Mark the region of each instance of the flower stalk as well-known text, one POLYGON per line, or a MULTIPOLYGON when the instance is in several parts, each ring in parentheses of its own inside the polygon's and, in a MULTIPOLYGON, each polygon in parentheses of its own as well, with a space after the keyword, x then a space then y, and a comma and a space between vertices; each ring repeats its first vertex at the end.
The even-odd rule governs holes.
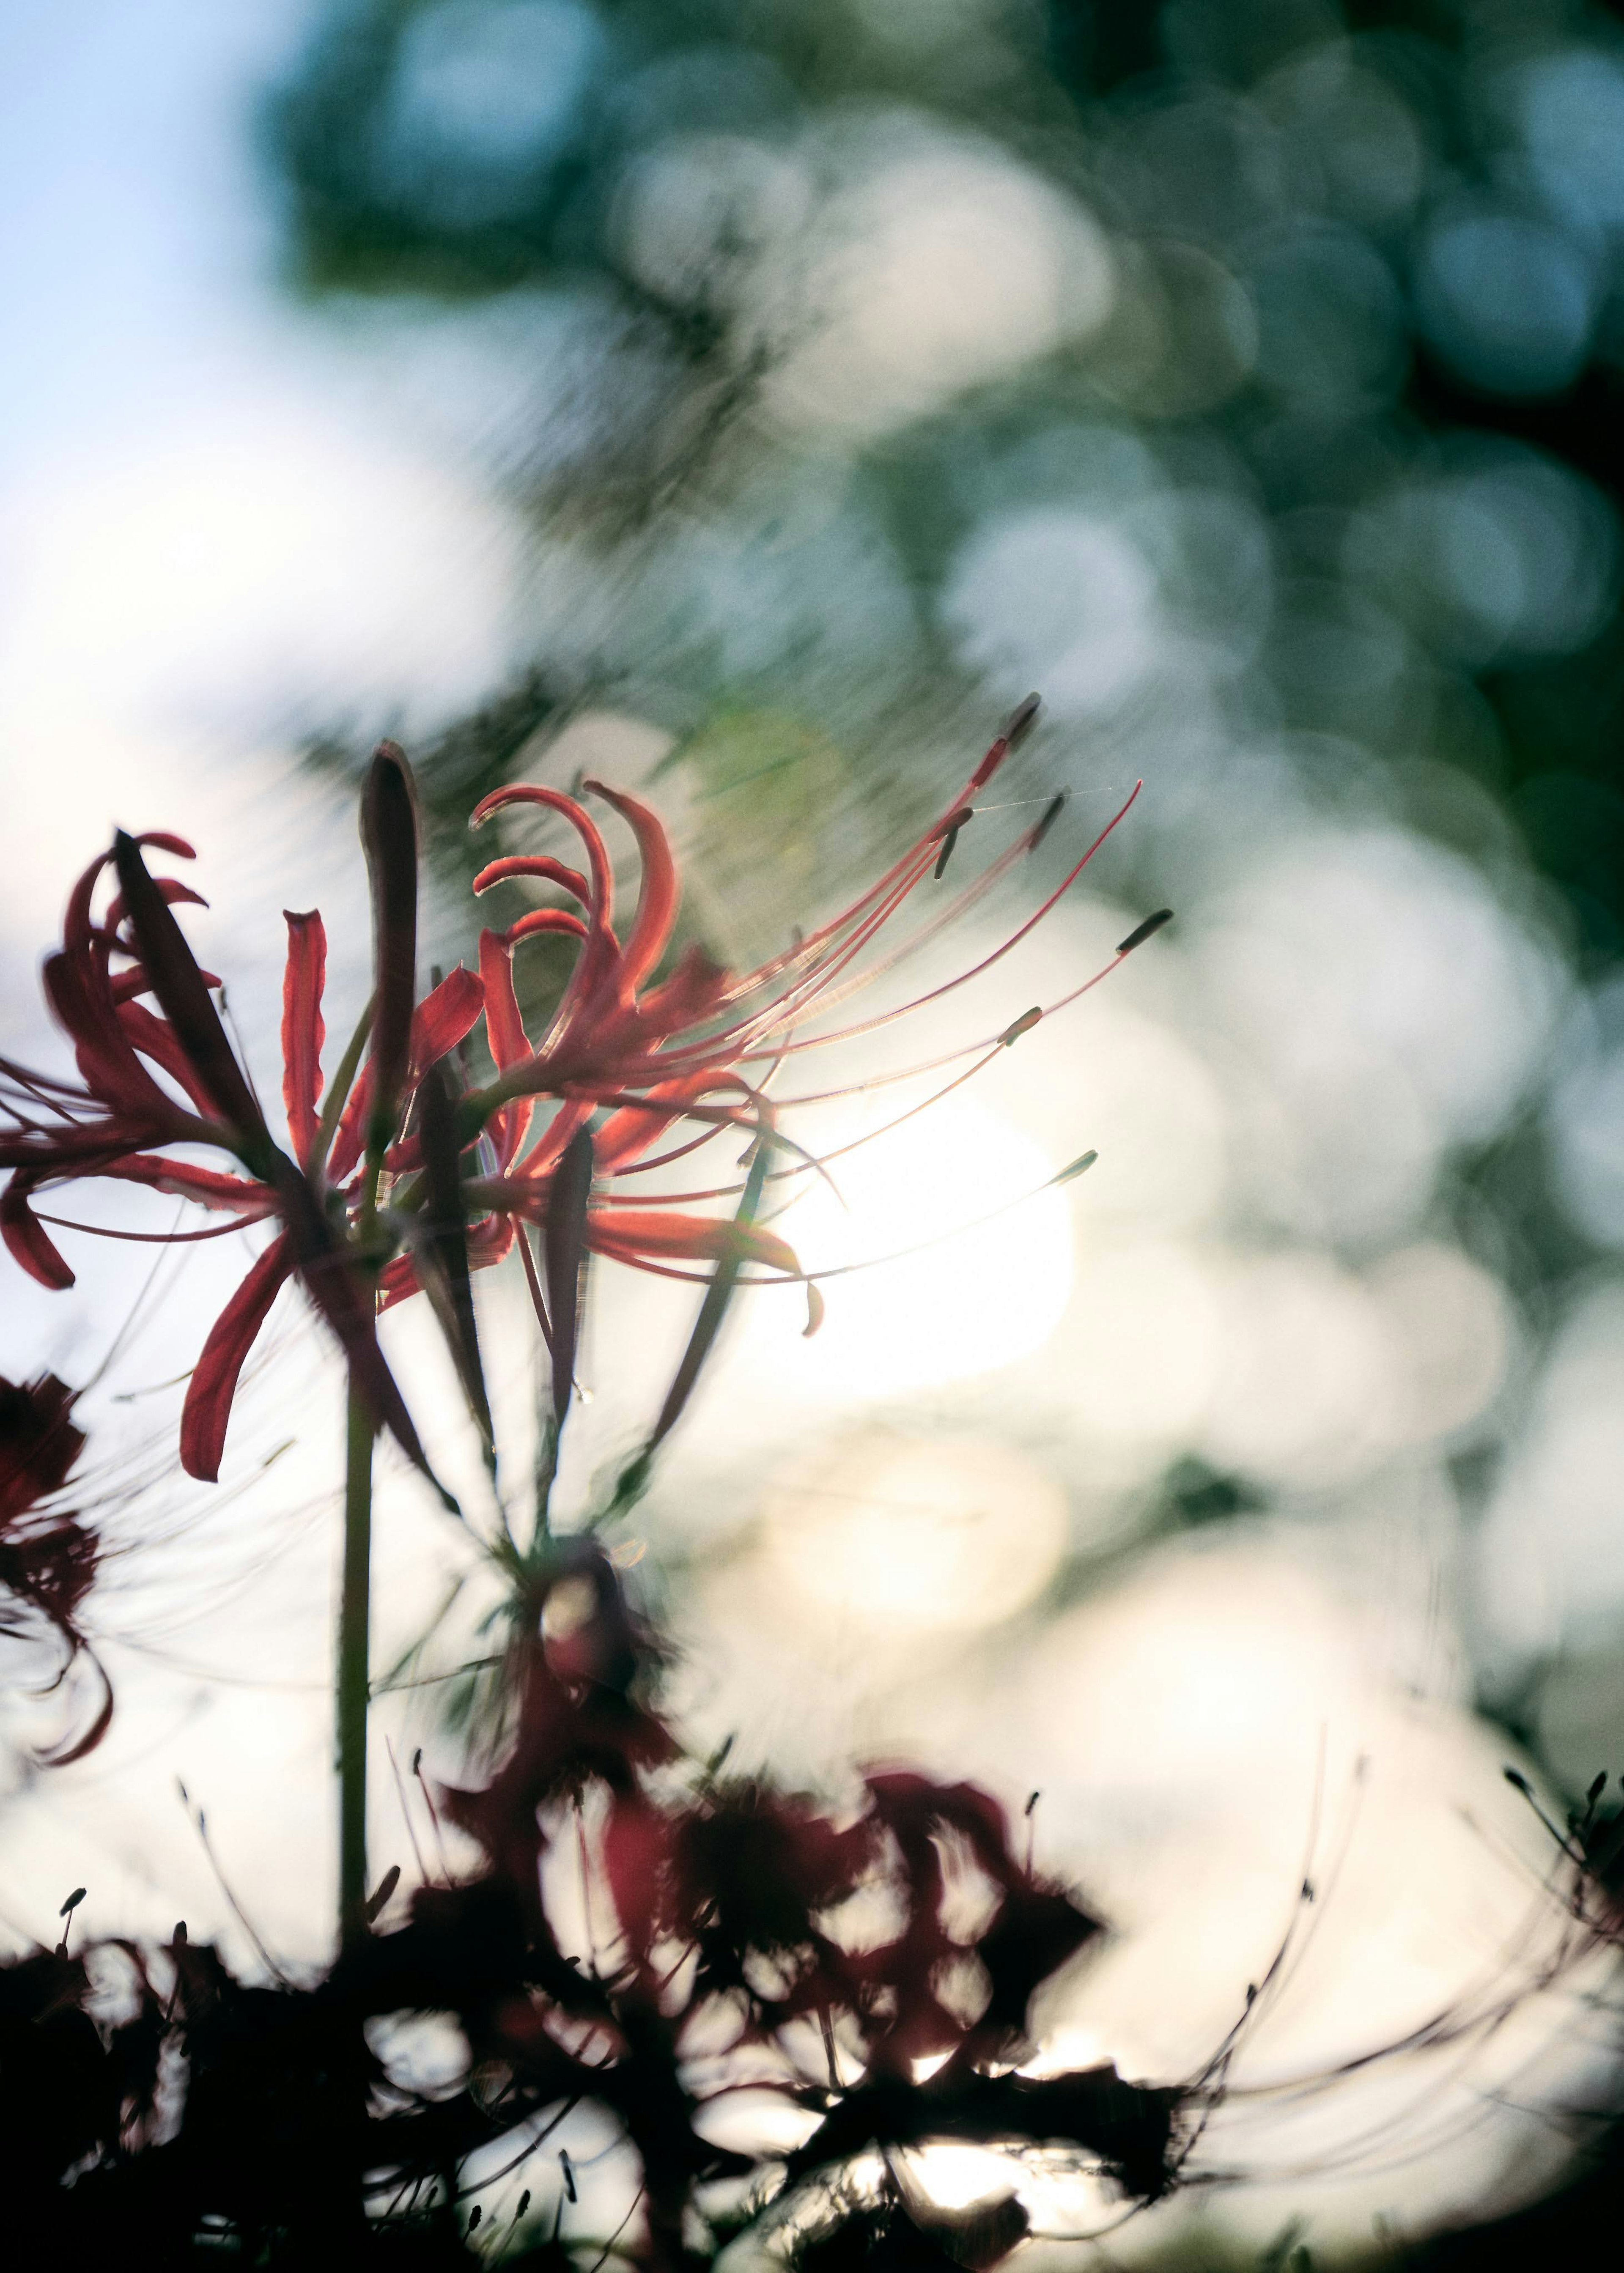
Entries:
POLYGON ((374 1423, 370 1407, 352 1380, 347 1396, 347 1452, 343 1519, 343 1544, 336 1654, 335 1719, 339 1809, 339 1937, 341 1947, 350 1947, 366 1932, 367 1861, 367 1741, 370 1699, 370 1579, 374 1423))

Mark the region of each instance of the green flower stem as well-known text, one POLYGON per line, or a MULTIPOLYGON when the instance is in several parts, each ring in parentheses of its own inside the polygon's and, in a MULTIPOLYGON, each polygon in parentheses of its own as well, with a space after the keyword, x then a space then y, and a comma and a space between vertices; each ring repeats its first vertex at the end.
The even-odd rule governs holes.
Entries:
POLYGON ((368 1878, 366 1845, 367 1727, 370 1696, 370 1561, 374 1422, 372 1414, 351 1384, 348 1399, 344 1542, 338 1635, 335 1708, 339 1788, 339 1935, 341 1947, 351 1944, 365 1932, 368 1878))

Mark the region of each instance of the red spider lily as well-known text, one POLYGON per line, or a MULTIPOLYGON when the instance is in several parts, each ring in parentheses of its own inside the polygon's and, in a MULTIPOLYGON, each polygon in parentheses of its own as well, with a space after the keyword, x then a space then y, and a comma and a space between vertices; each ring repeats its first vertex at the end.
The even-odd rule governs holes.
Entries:
MULTIPOLYGON (((283 1095, 292 1154, 274 1144, 208 992, 220 982, 199 968, 170 911, 177 902, 202 903, 188 885, 148 875, 140 852, 149 844, 189 859, 192 846, 167 833, 132 839, 120 833, 112 850, 91 863, 71 895, 62 947, 45 964, 47 996, 74 1046, 80 1082, 61 1082, 0 1060, 0 1167, 13 1172, 0 1201, 0 1234, 21 1266, 49 1288, 70 1287, 74 1277, 45 1227, 100 1231, 109 1236, 185 1242, 269 1220, 278 1227, 209 1332, 191 1377, 180 1428, 182 1466, 204 1481, 217 1477, 229 1410, 244 1363, 284 1281, 297 1273, 340 1339, 359 1392, 420 1467, 425 1462, 413 1425, 377 1347, 372 1295, 361 1270, 357 1233, 372 1210, 380 1149, 426 1069, 474 1026, 482 1003, 478 979, 459 970, 412 1011, 409 942, 402 992, 398 881, 374 896, 390 911, 391 937, 380 937, 372 1059, 334 1118, 321 1114, 325 933, 319 914, 289 914, 282 1024, 283 1095), (113 1178, 192 1201, 229 1219, 207 1230, 147 1234, 71 1222, 35 1210, 41 1189, 88 1177, 113 1178), (237 1164, 229 1171, 172 1156, 176 1146, 225 1152, 237 1164), (119 889, 98 922, 93 912, 102 874, 115 864, 119 889), (382 1095, 373 1069, 390 1067, 382 1095), (399 1031, 385 1057, 385 1025, 399 1031)), ((373 769, 402 776, 403 761, 385 745, 373 769)), ((386 814, 384 859, 397 870, 406 855, 389 845, 386 814)))
POLYGON ((49 1372, 30 1384, 17 1384, 0 1377, 0 1632, 25 1630, 31 1619, 44 1619, 67 1647, 58 1684, 81 1656, 89 1661, 100 1683, 102 1699, 84 1732, 44 1756, 50 1765, 64 1765, 83 1757, 101 1742, 112 1719, 112 1688, 79 1627, 78 1612, 96 1573, 97 1549, 95 1538, 77 1513, 45 1504, 61 1492, 86 1439, 71 1418, 75 1394, 49 1372))
MULTIPOLYGON (((591 1141, 597 1181, 584 1222, 584 1244, 599 1254, 669 1277, 697 1276, 682 1264, 757 1263, 785 1277, 811 1279, 783 1242, 751 1220, 752 1204, 732 1222, 691 1212, 686 1204, 642 1205, 609 1181, 665 1165, 732 1127, 756 1130, 773 1141, 778 1113, 816 1098, 767 1099, 758 1076, 801 1052, 866 1034, 955 989, 999 962, 1058 903, 1133 800, 1138 789, 1037 908, 994 952, 910 1003, 836 1031, 800 1032, 955 922, 1048 833, 1059 799, 907 941, 863 965, 865 952, 927 876, 939 877, 980 793, 1032 725, 1037 698, 1022 704, 938 820, 857 900, 792 949, 747 974, 727 972, 691 946, 664 980, 654 981, 672 939, 680 895, 676 865, 662 823, 642 800, 593 782, 586 784, 629 825, 641 859, 641 888, 624 936, 616 928, 613 866, 599 827, 576 798, 538 784, 515 784, 487 795, 471 816, 476 828, 503 808, 527 805, 561 815, 580 839, 584 871, 548 855, 513 855, 492 861, 474 880, 477 893, 516 878, 556 887, 575 906, 536 908, 479 941, 487 1034, 499 1077, 465 1102, 465 1124, 483 1129, 488 1155, 467 1189, 470 1207, 486 1210, 477 1234, 485 1256, 507 1251, 518 1221, 547 1222, 553 1183, 568 1149, 598 1111, 608 1113, 591 1141), (546 934, 576 942, 574 968, 543 1034, 532 1044, 521 1015, 513 977, 513 954, 523 940, 546 934), (686 1121, 698 1131, 661 1152, 654 1148, 686 1121), (555 1106, 538 1135, 531 1132, 538 1099, 555 1106)), ((972 1073, 1046 1014, 1034 1009, 998 1035, 932 1063, 883 1076, 889 1082, 973 1057, 972 1073)), ((673 1196, 684 1204, 724 1199, 745 1189, 737 1183, 673 1196)), ((797 1175, 817 1165, 806 1159, 776 1174, 797 1175)), ((1142 926, 1107 967, 1149 934, 1142 926)))

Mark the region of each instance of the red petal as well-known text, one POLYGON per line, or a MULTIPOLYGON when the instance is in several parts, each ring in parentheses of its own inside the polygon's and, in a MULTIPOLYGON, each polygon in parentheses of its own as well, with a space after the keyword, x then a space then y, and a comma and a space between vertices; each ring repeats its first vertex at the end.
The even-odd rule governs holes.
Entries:
POLYGON ((613 1172, 644 1152, 688 1106, 718 1091, 733 1088, 747 1096, 751 1093, 742 1076, 723 1069, 708 1069, 677 1080, 654 1084, 648 1092, 648 1106, 623 1106, 612 1113, 594 1138, 600 1172, 613 1172))
POLYGON ((33 1279, 53 1291, 64 1291, 75 1284, 75 1275, 32 1212, 30 1199, 36 1179, 24 1171, 14 1173, 0 1197, 0 1236, 15 1260, 33 1279))
MULTIPOLYGON (((513 985, 510 952, 507 944, 499 934, 486 929, 481 933, 478 952, 485 1014, 486 1034, 492 1055, 500 1072, 531 1055, 513 985)), ((495 1140, 499 1163, 505 1168, 516 1155, 527 1134, 535 1101, 528 1097, 515 1099, 496 1116, 495 1140)))
POLYGON ((134 1153, 93 1171, 97 1174, 141 1183, 153 1189, 192 1200, 204 1206, 231 1211, 248 1220, 273 1212, 274 1203, 268 1188, 253 1181, 189 1163, 172 1161, 155 1155, 134 1153))
POLYGON ((613 1214, 597 1212, 588 1218, 588 1242, 594 1249, 632 1262, 640 1255, 699 1260, 754 1261, 798 1278, 801 1268, 794 1250, 778 1235, 762 1227, 732 1220, 691 1217, 674 1211, 643 1211, 617 1208, 613 1214))
POLYGON ((326 971, 327 939, 320 912, 297 913, 283 911, 289 935, 283 985, 282 1033, 284 1106, 295 1152, 301 1163, 307 1161, 316 1139, 318 1103, 322 1089, 320 1054, 326 1034, 321 1006, 326 971))
POLYGON ((502 787, 482 799, 470 817, 470 829, 478 828, 496 811, 512 804, 530 804, 560 813, 576 829, 587 851, 591 874, 590 905, 598 922, 606 927, 613 920, 613 873, 604 840, 590 816, 575 798, 543 784, 523 783, 502 787))
POLYGON ((622 1001, 630 1001, 643 979, 658 964, 671 934, 680 898, 680 883, 666 831, 653 810, 641 800, 594 781, 585 784, 612 805, 628 822, 636 839, 642 864, 642 878, 636 910, 621 952, 619 979, 622 1001))
POLYGON ((214 1106, 182 1049, 172 1028, 136 1001, 126 1001, 118 1006, 115 1013, 120 1031, 134 1049, 162 1068, 184 1092, 199 1113, 212 1116, 214 1106))
POLYGON ((478 827, 494 812, 510 804, 532 804, 562 814, 576 830, 587 851, 591 879, 588 907, 590 931, 585 952, 580 956, 554 1020, 553 1034, 558 1039, 568 1029, 581 1008, 594 1000, 603 982, 617 970, 620 952, 613 931, 613 874, 604 840, 591 817, 575 799, 543 784, 522 783, 499 789, 479 802, 470 820, 470 827, 478 827))
MULTIPOLYGON (((422 1001, 415 1012, 411 1032, 410 1064, 416 1072, 434 1062, 463 1039, 477 1021, 485 1000, 480 978, 459 965, 422 1001)), ((342 1183, 359 1158, 370 1110, 372 1069, 370 1062, 356 1083, 342 1114, 327 1174, 330 1182, 342 1183)))
POLYGON ((500 858, 490 863, 475 876, 471 889, 478 896, 501 881, 517 879, 552 882, 570 892, 583 905, 590 905, 590 895, 587 879, 578 871, 549 856, 524 855, 500 858))
POLYGON ((176 1108, 139 1061, 128 1037, 118 1024, 104 972, 99 968, 92 949, 79 953, 58 952, 46 958, 42 975, 45 992, 58 1022, 73 1041, 79 1074, 99 1101, 112 1107, 137 1111, 150 1116, 176 1108))
POLYGON ((670 1833, 666 1819, 635 1790, 616 1796, 602 1834, 602 1849, 605 1870, 618 1919, 634 1962, 641 1970, 646 1964, 658 1919, 669 1858, 670 1833))
POLYGON ((509 945, 515 945, 524 938, 542 934, 568 935, 585 941, 590 936, 588 926, 581 918, 567 911, 543 909, 530 911, 517 919, 505 935, 509 945))
POLYGON ((242 1367, 277 1294, 292 1271, 291 1242, 285 1234, 274 1241, 250 1269, 211 1330, 193 1370, 184 1407, 180 1434, 180 1457, 185 1472, 200 1481, 216 1482, 231 1406, 242 1367))

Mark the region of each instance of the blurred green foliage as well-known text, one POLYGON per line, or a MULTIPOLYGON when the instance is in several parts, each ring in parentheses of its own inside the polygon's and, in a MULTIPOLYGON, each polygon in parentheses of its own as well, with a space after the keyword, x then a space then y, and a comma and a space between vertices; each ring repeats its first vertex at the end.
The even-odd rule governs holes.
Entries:
MULTIPOLYGON (((1404 0, 1343 7, 1304 0, 346 0, 328 10, 266 124, 291 198, 290 273, 313 293, 599 295, 615 312, 622 358, 655 374, 530 500, 540 519, 595 531, 686 507, 723 514, 766 472, 798 494, 817 442, 753 417, 763 383, 793 345, 764 315, 754 262, 776 259, 748 169, 718 174, 674 234, 629 219, 642 173, 678 147, 811 156, 820 198, 860 163, 829 121, 958 134, 1084 206, 1110 231, 1118 284, 1109 320, 877 420, 843 453, 849 514, 892 551, 917 606, 905 644, 914 672, 963 665, 939 620, 949 564, 986 514, 1088 485, 1056 447, 1083 422, 1139 435, 1173 478, 1237 492, 1262 511, 1275 559, 1276 604, 1238 691, 1254 711, 1291 727, 1355 734, 1390 756, 1443 758, 1506 798, 1535 858, 1563 889, 1583 952, 1606 962, 1624 949, 1624 804, 1617 775, 1624 649, 1614 600, 1617 499, 1624 478, 1615 313, 1624 173, 1608 137, 1624 127, 1624 49, 1612 13, 1558 0, 1404 0), (1493 528, 1471 485, 1553 467, 1580 476, 1493 528), (1504 580, 1552 583, 1587 540, 1599 554, 1566 611, 1519 607, 1504 580), (1380 653, 1395 615, 1403 654, 1380 653)), ((816 735, 839 706, 807 686, 806 657, 772 650, 764 668, 716 650, 684 673, 691 711, 718 699, 773 698, 816 735)), ((1184 562, 1209 630, 1235 571, 1218 531, 1211 558, 1184 562)), ((872 675, 872 656, 824 622, 831 674, 872 675)), ((744 547, 761 536, 748 508, 729 534, 744 547)), ((680 180, 655 181, 668 220, 680 180)))

